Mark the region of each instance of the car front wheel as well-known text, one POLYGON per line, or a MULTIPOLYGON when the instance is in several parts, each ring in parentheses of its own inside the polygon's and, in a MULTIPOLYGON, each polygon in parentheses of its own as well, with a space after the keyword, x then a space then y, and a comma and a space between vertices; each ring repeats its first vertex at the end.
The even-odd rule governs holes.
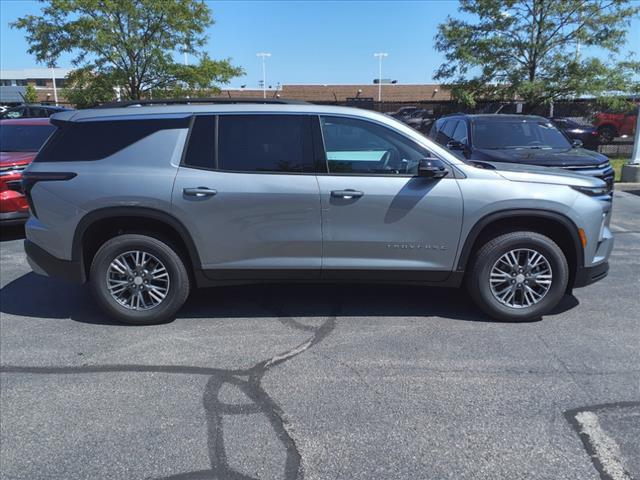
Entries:
POLYGON ((92 262, 90 276, 92 290, 99 305, 112 317, 121 322, 138 325, 145 325, 163 323, 172 320, 179 309, 184 303, 189 293, 190 281, 183 260, 169 244, 150 236, 135 234, 125 234, 110 239, 98 250, 92 262))
POLYGON ((467 278, 467 287, 476 304, 486 313, 496 319, 504 321, 527 321, 537 319, 554 308, 564 296, 567 286, 569 275, 567 260, 558 245, 546 236, 533 232, 511 232, 497 237, 489 241, 478 250, 467 278))

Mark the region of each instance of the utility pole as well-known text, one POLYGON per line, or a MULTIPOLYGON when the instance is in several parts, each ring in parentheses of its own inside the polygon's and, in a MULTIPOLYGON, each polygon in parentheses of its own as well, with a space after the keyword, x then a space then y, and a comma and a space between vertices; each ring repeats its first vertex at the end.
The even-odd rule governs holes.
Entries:
POLYGON ((379 52, 378 53, 374 53, 374 57, 377 57, 379 61, 379 66, 378 87, 378 101, 381 102, 382 96, 382 62, 383 58, 387 57, 389 53, 379 52))
POLYGON ((263 52, 262 52, 255 54, 259 57, 261 57, 262 63, 262 80, 263 98, 267 99, 266 98, 266 58, 270 57, 272 53, 263 52))

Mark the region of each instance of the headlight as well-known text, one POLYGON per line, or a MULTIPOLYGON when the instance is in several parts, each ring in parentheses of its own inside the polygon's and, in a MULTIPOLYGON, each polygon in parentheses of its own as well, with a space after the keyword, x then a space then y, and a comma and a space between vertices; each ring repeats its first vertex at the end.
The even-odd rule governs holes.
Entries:
POLYGON ((607 186, 597 187, 574 186, 570 187, 586 195, 591 196, 599 196, 608 194, 609 190, 607 186))

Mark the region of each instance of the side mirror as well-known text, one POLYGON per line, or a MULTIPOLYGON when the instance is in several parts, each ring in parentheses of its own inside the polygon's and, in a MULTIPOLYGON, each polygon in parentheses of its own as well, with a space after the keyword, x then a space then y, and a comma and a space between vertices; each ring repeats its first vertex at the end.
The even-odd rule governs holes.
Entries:
POLYGON ((418 176, 428 178, 440 178, 445 177, 450 171, 446 168, 446 164, 442 160, 435 158, 428 158, 420 161, 418 169, 418 176))
POLYGON ((572 142, 572 147, 575 148, 579 148, 583 146, 583 144, 582 140, 578 139, 574 139, 572 142))
POLYGON ((455 140, 451 140, 446 144, 446 148, 452 150, 465 150, 467 146, 463 143, 459 141, 455 140))

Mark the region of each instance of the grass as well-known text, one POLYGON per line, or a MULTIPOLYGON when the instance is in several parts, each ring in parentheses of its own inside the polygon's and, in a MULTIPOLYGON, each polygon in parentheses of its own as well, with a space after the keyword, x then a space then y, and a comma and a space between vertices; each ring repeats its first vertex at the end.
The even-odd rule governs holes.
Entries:
POLYGON ((615 182, 619 182, 621 178, 621 174, 622 166, 628 162, 630 160, 627 158, 611 158, 610 160, 611 164, 615 171, 615 182))

